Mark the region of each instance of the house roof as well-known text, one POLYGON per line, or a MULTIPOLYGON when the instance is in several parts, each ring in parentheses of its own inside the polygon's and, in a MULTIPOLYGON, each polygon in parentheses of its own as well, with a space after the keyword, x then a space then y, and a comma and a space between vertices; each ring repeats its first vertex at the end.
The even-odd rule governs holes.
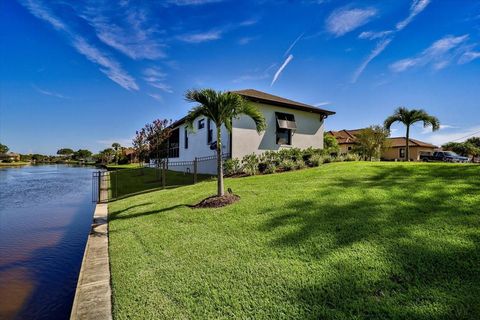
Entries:
POLYGON ((289 108, 304 111, 320 114, 326 115, 326 116, 335 114, 335 112, 315 107, 310 105, 295 101, 284 98, 260 91, 253 89, 243 89, 245 90, 230 91, 241 95, 247 99, 255 102, 259 102, 286 107, 289 108))
MULTIPOLYGON (((246 99, 255 102, 265 103, 267 104, 280 106, 292 109, 304 111, 313 113, 320 114, 327 116, 336 114, 335 112, 315 107, 310 105, 295 101, 284 98, 260 91, 253 89, 245 89, 243 90, 229 91, 235 93, 236 93, 242 96, 246 99)), ((175 127, 180 125, 185 122, 186 116, 172 123, 171 127, 175 127)))
MULTIPOLYGON (((356 140, 356 136, 362 129, 348 130, 344 129, 339 131, 328 131, 327 133, 335 137, 339 144, 354 144, 356 140)), ((387 139, 390 141, 390 147, 406 147, 406 137, 392 137, 387 139)), ((432 144, 418 140, 410 138, 410 146, 415 147, 439 148, 432 144)))

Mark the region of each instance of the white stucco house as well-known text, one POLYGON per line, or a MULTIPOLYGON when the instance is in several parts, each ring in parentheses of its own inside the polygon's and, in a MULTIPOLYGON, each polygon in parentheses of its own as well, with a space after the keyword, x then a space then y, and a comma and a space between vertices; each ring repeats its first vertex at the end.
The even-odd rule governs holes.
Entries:
MULTIPOLYGON (((253 153, 260 154, 268 150, 279 150, 283 148, 323 148, 324 120, 335 112, 326 110, 252 89, 232 91, 241 95, 262 111, 267 123, 266 130, 259 134, 256 130, 253 120, 245 116, 233 120, 233 126, 231 134, 226 128, 222 127, 222 135, 223 153, 228 157, 241 159, 245 155, 253 153)), ((192 161, 196 158, 202 158, 216 155, 215 145, 216 141, 216 128, 213 122, 206 118, 200 117, 194 121, 194 132, 186 128, 185 117, 172 124, 173 131, 169 141, 170 150, 168 160, 172 164, 176 162, 192 161)), ((198 164, 198 173, 216 174, 216 162, 211 160, 209 164, 198 164)), ((168 167, 171 170, 184 171, 186 167, 180 165, 168 167)))

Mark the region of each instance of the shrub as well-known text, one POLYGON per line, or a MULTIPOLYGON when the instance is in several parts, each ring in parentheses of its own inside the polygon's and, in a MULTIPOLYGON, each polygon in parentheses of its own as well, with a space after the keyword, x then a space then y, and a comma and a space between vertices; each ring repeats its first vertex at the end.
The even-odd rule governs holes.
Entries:
POLYGON ((328 163, 332 162, 332 157, 328 156, 329 157, 323 157, 323 163, 328 163))
POLYGON ((303 150, 302 153, 302 157, 305 162, 308 162, 312 156, 316 155, 320 155, 322 151, 321 149, 316 149, 312 147, 310 147, 308 148, 303 150))
POLYGON ((289 171, 295 169, 296 165, 295 161, 294 161, 290 159, 285 159, 280 163, 280 167, 285 171, 289 171))
POLYGON ((360 161, 360 156, 357 154, 353 153, 349 153, 344 156, 344 161, 360 161))
POLYGON ((271 162, 269 163, 267 163, 265 169, 263 173, 268 174, 270 174, 275 173, 277 168, 275 164, 271 162))
POLYGON ((242 167, 244 172, 249 175, 254 175, 257 173, 259 161, 259 160, 256 154, 251 153, 253 154, 246 155, 243 157, 242 162, 242 167))
POLYGON ((308 161, 308 164, 312 167, 318 167, 322 162, 323 164, 324 157, 319 154, 315 154, 311 155, 308 161))
POLYGON ((228 176, 238 174, 242 172, 241 164, 239 159, 235 158, 233 159, 228 159, 224 161, 224 174, 228 176))
POLYGON ((306 163, 301 159, 297 159, 299 160, 295 161, 295 169, 303 169, 307 167, 306 163))

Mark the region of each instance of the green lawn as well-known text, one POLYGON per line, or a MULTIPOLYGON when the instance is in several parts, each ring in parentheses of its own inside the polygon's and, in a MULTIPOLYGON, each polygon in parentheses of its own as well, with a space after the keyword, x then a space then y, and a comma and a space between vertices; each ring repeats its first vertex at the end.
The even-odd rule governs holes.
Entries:
MULTIPOLYGON (((110 172, 110 198, 121 198, 132 194, 161 189, 163 185, 161 179, 161 170, 159 169, 147 167, 144 168, 138 167, 138 163, 135 168, 123 167, 125 168, 118 168, 110 172)), ((165 178, 166 181, 165 186, 169 188, 193 184, 194 175, 181 172, 167 170, 165 178)), ((212 177, 208 175, 199 175, 197 177, 197 181, 202 181, 211 179, 212 177)))
POLYGON ((30 162, 23 162, 19 161, 17 162, 12 162, 8 163, 4 162, 0 162, 0 167, 12 167, 21 166, 30 165, 30 162))
POLYGON ((226 185, 243 198, 239 202, 225 208, 193 210, 188 206, 215 192, 215 182, 204 182, 196 185, 158 191, 127 198, 110 204, 110 252, 113 292, 113 312, 116 319, 415 319, 479 319, 480 309, 480 165, 376 163, 328 163, 318 168, 280 174, 226 180, 226 185))

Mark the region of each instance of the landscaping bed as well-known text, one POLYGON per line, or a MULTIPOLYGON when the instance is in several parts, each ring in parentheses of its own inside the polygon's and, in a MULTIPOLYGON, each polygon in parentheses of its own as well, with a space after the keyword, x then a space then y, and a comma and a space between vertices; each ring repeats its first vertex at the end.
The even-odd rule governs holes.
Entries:
POLYGON ((225 180, 225 185, 242 198, 227 207, 191 210, 192 206, 216 192, 216 182, 204 182, 189 186, 152 192, 123 199, 110 204, 110 255, 113 291, 113 314, 116 319, 176 318, 332 319, 394 318, 403 319, 472 319, 480 315, 480 183, 480 167, 476 165, 343 162, 298 171, 225 180))

